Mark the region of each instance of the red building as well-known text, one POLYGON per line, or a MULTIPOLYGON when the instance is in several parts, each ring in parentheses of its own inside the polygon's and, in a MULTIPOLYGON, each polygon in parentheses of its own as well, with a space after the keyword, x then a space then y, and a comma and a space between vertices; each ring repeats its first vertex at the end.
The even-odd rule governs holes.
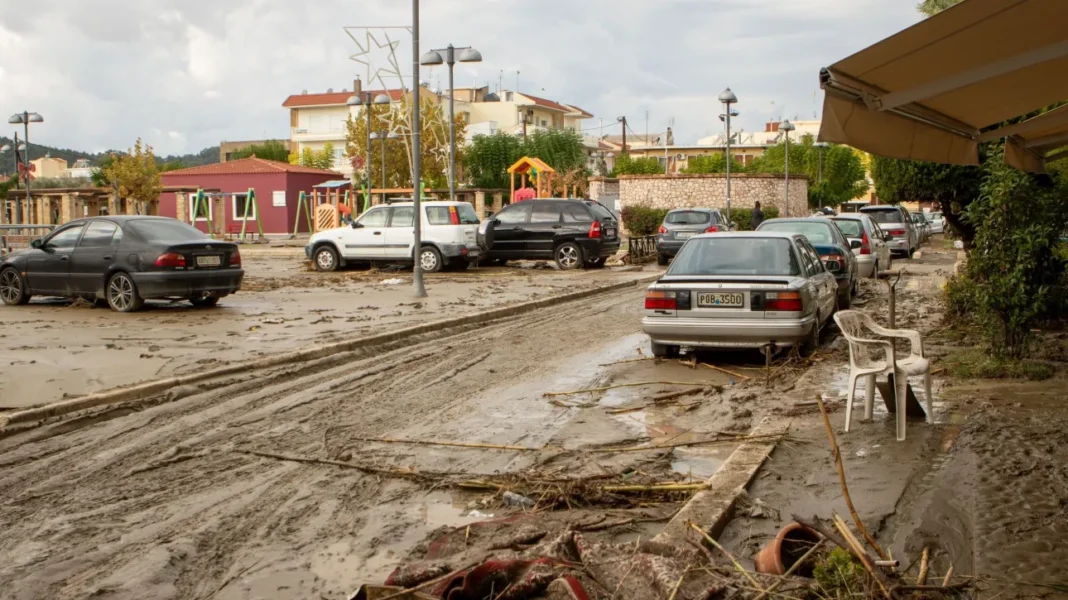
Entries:
MULTIPOLYGON (((226 196, 223 203, 227 230, 231 230, 235 222, 239 225, 244 214, 244 197, 230 194, 244 194, 254 188, 257 201, 254 208, 259 211, 265 234, 292 233, 297 211, 299 194, 305 191, 310 200, 314 186, 323 182, 343 178, 342 174, 332 171, 306 167, 254 157, 166 172, 161 175, 164 187, 181 187, 217 190, 226 196)), ((164 192, 160 197, 159 215, 177 218, 176 194, 164 192)), ((307 219, 302 216, 299 224, 301 232, 307 230, 307 219)), ((255 230, 251 218, 255 213, 250 209, 249 230, 255 230)), ((191 209, 183 213, 193 214, 191 209)))

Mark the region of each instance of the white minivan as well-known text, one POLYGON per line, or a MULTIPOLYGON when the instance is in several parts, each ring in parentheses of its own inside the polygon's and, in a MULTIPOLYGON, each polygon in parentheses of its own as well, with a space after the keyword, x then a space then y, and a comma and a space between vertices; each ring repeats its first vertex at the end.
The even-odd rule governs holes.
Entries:
MULTIPOLYGON (((315 233, 305 247, 305 253, 319 271, 332 271, 352 263, 414 263, 414 204, 410 202, 395 202, 390 204, 375 206, 360 216, 351 224, 315 233)), ((480 251, 477 241, 477 232, 480 221, 473 207, 467 202, 425 201, 421 203, 423 213, 421 227, 422 248, 418 255, 423 271, 436 272, 446 268, 460 270, 465 269, 478 258, 480 251)))

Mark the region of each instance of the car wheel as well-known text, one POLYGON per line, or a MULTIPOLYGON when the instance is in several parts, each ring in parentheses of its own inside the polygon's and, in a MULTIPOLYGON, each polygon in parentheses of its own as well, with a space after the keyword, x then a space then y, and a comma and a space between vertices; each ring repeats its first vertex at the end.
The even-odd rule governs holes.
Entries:
POLYGON ((660 344, 655 342, 651 342, 651 349, 653 357, 658 358, 673 358, 678 356, 680 352, 679 346, 660 344))
POLYGON ((801 348, 802 353, 806 355, 812 354, 818 347, 820 343, 821 325, 821 317, 817 312, 815 321, 801 348))
POLYGON ((127 313, 139 310, 143 305, 144 301, 139 295, 135 284, 130 275, 124 272, 117 272, 108 281, 106 294, 109 307, 114 311, 127 313))
POLYGON ((203 297, 190 298, 190 301, 193 306, 199 308, 208 308, 215 307, 218 303, 220 297, 214 296, 201 296, 203 297))
POLYGON ((316 249, 313 256, 313 260, 316 270, 322 272, 328 272, 337 271, 339 264, 338 255, 335 249, 327 244, 316 249))
POLYGON ((457 258, 450 260, 445 270, 454 271, 463 271, 468 269, 470 265, 470 261, 464 258, 457 258))
POLYGON ((573 242, 566 242, 561 244, 555 249, 554 254, 555 261, 558 267, 562 270, 572 270, 578 268, 584 264, 582 248, 573 242))
POLYGON ((3 270, 0 274, 0 297, 5 305, 24 305, 29 302, 30 298, 27 285, 19 272, 15 268, 9 267, 3 270))
POLYGON ((421 251, 419 257, 420 265, 423 271, 429 273, 435 273, 441 271, 443 265, 443 261, 440 252, 432 246, 424 246, 421 251))
POLYGON ((657 264, 660 266, 666 266, 670 263, 670 259, 667 255, 663 254, 657 254, 657 264))
POLYGON ((585 267, 588 269, 600 269, 605 267, 606 261, 605 257, 599 257, 597 258, 591 259, 586 262, 585 267))
POLYGON ((851 306, 852 293, 848 292, 845 294, 838 293, 838 297, 837 308, 840 310, 848 310, 851 306))

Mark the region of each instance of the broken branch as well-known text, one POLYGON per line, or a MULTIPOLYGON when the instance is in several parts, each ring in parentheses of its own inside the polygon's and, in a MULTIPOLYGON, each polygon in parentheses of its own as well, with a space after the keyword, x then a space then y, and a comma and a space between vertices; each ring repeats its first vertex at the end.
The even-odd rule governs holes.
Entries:
POLYGON ((751 379, 750 377, 745 375, 727 370, 717 366, 706 363, 700 363, 704 366, 710 369, 714 370, 745 380, 751 379))
POLYGON ((692 385, 696 382, 651 381, 619 384, 608 386, 561 392, 547 392, 542 395, 545 397, 550 397, 607 391, 613 389, 629 387, 638 387, 652 385, 692 385))
POLYGON ((666 444, 617 448, 603 448, 590 450, 590 452, 597 453, 610 453, 633 452, 651 450, 670 449, 683 447, 736 443, 748 441, 759 440, 777 439, 783 436, 779 432, 774 434, 752 435, 742 437, 726 438, 718 438, 706 440, 673 444, 666 444))
POLYGON ((701 392, 708 388, 703 387, 695 387, 679 391, 660 394, 653 397, 653 402, 656 403, 701 392))
POLYGON ((701 534, 704 538, 707 541, 727 557, 737 570, 747 578, 752 585, 766 595, 767 591, 760 584, 757 580, 750 575, 734 557, 705 531, 695 523, 690 522, 690 527, 701 534))
POLYGON ((544 448, 476 443, 471 443, 444 441, 432 441, 401 439, 383 438, 365 438, 357 437, 352 440, 357 441, 379 443, 388 443, 456 447, 486 449, 508 450, 515 451, 539 451, 544 448))
POLYGON ((265 452, 248 450, 234 450, 236 453, 289 462, 326 465, 352 469, 371 474, 423 480, 454 475, 453 473, 440 473, 420 472, 402 469, 390 469, 348 462, 265 452))
POLYGON ((925 546, 922 551, 919 574, 918 575, 916 585, 925 585, 927 580, 929 565, 929 548, 925 546))

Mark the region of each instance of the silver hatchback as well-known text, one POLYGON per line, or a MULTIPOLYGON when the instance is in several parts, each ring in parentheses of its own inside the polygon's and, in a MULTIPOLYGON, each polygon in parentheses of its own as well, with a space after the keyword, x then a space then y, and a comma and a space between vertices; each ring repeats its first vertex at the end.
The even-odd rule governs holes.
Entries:
POLYGON ((726 221, 718 209, 699 208, 670 210, 658 230, 657 241, 658 265, 667 265, 689 239, 701 234, 728 231, 726 221))

